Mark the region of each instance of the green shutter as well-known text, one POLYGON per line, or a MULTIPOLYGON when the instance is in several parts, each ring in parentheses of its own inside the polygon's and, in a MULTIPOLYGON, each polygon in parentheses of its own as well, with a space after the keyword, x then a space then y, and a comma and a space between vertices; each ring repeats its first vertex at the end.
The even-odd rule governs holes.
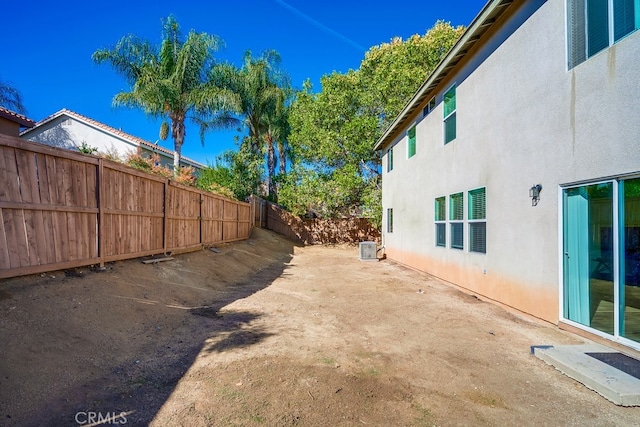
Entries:
POLYGON ((469 251, 472 252, 482 253, 486 253, 486 222, 478 222, 474 223, 469 223, 469 251))
POLYGON ((477 220, 486 219, 486 203, 485 188, 469 191, 469 209, 468 216, 469 220, 477 220))
POLYGON ((569 67, 570 69, 585 61, 586 57, 585 6, 585 0, 569 0, 569 10, 568 15, 570 20, 569 27, 569 67))
POLYGON ((456 138, 456 114, 455 112, 447 118, 444 123, 445 131, 445 144, 446 144, 452 141, 456 138))
POLYGON ((446 211, 445 198, 444 196, 435 199, 435 221, 445 221, 446 219, 446 211))
POLYGON ((455 249, 464 249, 464 224, 461 222, 457 223, 450 223, 451 229, 451 247, 455 249))
POLYGON ((444 94, 444 116, 445 118, 456 110, 456 86, 454 85, 444 94))
POLYGON ((455 139, 456 137, 456 86, 454 85, 444 94, 444 143, 446 144, 455 139))
POLYGON ((608 0, 587 0, 587 21, 588 55, 590 57, 609 46, 609 29, 608 0))
POLYGON ((640 0, 614 0, 613 3, 614 27, 614 40, 617 41, 637 29, 636 21, 640 16, 640 12, 637 7, 640 0))
POLYGON ((455 221, 459 220, 460 221, 464 219, 463 216, 463 193, 459 193, 450 195, 450 220, 455 221))
POLYGON ((416 129, 414 125, 413 127, 408 130, 408 157, 411 157, 416 154, 416 129))
POLYGON ((446 223, 436 223, 436 246, 443 247, 447 246, 446 245, 446 223))

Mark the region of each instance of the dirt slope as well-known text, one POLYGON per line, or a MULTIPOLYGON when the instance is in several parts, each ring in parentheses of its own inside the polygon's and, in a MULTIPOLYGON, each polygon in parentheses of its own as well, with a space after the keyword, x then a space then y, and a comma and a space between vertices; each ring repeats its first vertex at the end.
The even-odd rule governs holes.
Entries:
POLYGON ((124 414, 128 425, 185 426, 244 425, 640 425, 640 408, 619 408, 530 355, 530 345, 578 343, 579 339, 547 325, 527 321, 424 275, 389 262, 365 263, 358 261, 356 247, 298 247, 272 233, 256 229, 251 240, 222 246, 220 254, 206 251, 176 256, 175 260, 148 266, 137 260, 113 264, 106 272, 74 272, 1 281, 0 289, 0 425, 76 425, 77 413, 124 414))

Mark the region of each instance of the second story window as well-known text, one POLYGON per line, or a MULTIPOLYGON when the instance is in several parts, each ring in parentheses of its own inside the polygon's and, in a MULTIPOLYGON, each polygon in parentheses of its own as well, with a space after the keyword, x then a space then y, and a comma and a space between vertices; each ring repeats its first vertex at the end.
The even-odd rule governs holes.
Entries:
POLYGON ((452 141, 456 138, 456 85, 453 85, 444 95, 444 143, 446 144, 452 141))
POLYGON ((568 62, 569 70, 587 59, 613 44, 632 32, 640 28, 640 1, 636 0, 567 0, 569 24, 568 29, 569 57, 568 62))
POLYGON ((436 105, 435 98, 436 97, 432 97, 428 103, 423 109, 423 117, 425 117, 434 110, 436 105))
POLYGON ((416 153, 416 127, 414 126, 408 130, 407 134, 408 138, 408 142, 407 157, 409 158, 413 157, 416 153))

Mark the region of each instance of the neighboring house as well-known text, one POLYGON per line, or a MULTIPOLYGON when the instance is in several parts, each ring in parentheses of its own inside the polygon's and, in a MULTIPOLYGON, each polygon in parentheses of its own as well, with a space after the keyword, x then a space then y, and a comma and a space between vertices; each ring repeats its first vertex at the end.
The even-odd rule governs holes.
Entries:
MULTIPOLYGON (((139 148, 142 154, 146 157, 156 153, 160 156, 160 163, 173 168, 173 151, 164 148, 155 144, 129 134, 67 109, 63 109, 39 122, 29 129, 20 134, 21 138, 61 148, 76 150, 84 144, 90 147, 95 148, 102 154, 114 155, 124 160, 129 152, 136 152, 139 148)), ((203 169, 205 165, 185 157, 181 157, 181 166, 192 166, 197 171, 203 169)))
POLYGON ((519 1, 495 0, 489 1, 460 39, 374 146, 383 155, 383 242, 387 257, 431 274, 493 300, 568 329, 614 341, 640 350, 640 30, 640 0, 529 0, 519 1))
POLYGON ((20 114, 0 106, 0 134, 18 137, 22 129, 33 127, 35 122, 20 114))

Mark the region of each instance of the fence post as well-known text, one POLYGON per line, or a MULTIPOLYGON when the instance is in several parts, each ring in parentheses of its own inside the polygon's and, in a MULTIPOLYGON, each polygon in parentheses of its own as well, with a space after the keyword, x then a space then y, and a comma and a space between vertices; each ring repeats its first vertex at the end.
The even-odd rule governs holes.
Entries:
POLYGON ((203 210, 202 206, 204 201, 203 196, 200 192, 199 195, 199 242, 202 246, 203 242, 203 210))
POLYGON ((163 249, 165 254, 167 253, 168 229, 168 212, 167 214, 168 206, 168 184, 169 180, 165 179, 163 184, 164 188, 164 197, 163 220, 163 249))
POLYGON ((101 268, 105 266, 104 257, 104 238, 103 234, 104 230, 104 178, 103 180, 104 172, 104 167, 103 158, 100 158, 98 163, 97 184, 98 195, 97 199, 98 209, 98 228, 97 232, 98 240, 98 251, 99 265, 101 268))

